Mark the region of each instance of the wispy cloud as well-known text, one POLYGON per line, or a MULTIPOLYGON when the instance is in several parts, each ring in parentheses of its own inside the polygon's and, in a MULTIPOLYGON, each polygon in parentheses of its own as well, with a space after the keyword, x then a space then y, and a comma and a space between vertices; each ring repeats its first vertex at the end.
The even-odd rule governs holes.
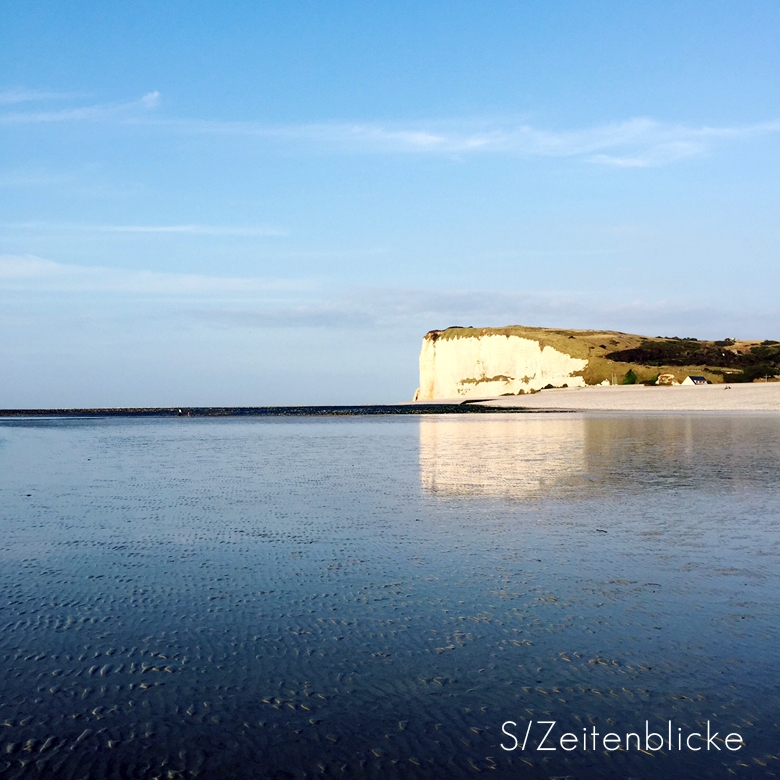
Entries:
POLYGON ((250 122, 151 119, 155 123, 178 131, 200 134, 228 135, 327 147, 341 151, 360 153, 396 153, 449 155, 496 154, 530 158, 579 158, 591 163, 625 167, 648 167, 662 165, 705 153, 721 142, 746 140, 780 132, 780 120, 741 126, 697 127, 661 122, 646 118, 635 118, 623 122, 587 128, 560 131, 537 128, 527 124, 446 123, 432 122, 426 126, 408 127, 401 125, 331 123, 273 126, 250 122))
POLYGON ((763 311, 760 316, 722 307, 668 299, 655 300, 637 299, 625 301, 620 294, 607 291, 595 301, 585 295, 566 293, 524 294, 485 289, 436 290, 419 288, 359 287, 337 292, 314 287, 303 296, 305 301, 293 304, 266 299, 260 304, 194 308, 183 311, 182 315, 200 323, 239 330, 299 328, 371 330, 404 338, 417 333, 421 337, 427 330, 452 326, 498 327, 516 324, 558 328, 602 329, 665 335, 679 334, 718 338, 727 332, 760 334, 774 332, 780 319, 780 311, 763 311))
POLYGON ((694 303, 685 300, 637 298, 627 300, 620 289, 606 289, 594 300, 592 296, 562 290, 531 294, 497 289, 441 289, 376 286, 342 287, 317 280, 214 276, 63 264, 30 255, 0 255, 0 295, 8 293, 3 309, 7 315, 10 301, 19 312, 49 311, 50 294, 55 293, 61 309, 70 307, 79 317, 104 308, 105 294, 110 294, 116 317, 137 317, 137 302, 146 301, 145 312, 172 322, 238 330, 297 329, 371 330, 404 338, 453 325, 483 327, 515 324, 573 328, 601 328, 639 333, 722 337, 724 333, 758 335, 777 332, 780 311, 770 306, 758 314, 722 305, 694 303))
POLYGON ((0 171, 0 187, 18 187, 58 185, 68 181, 70 177, 68 175, 40 170, 12 170, 10 171, 0 171))
MULTIPOLYGON (((30 111, 19 111, 0 114, 0 125, 20 125, 46 123, 73 122, 87 122, 126 121, 142 112, 155 108, 160 103, 160 93, 155 91, 146 94, 136 101, 80 106, 52 110, 30 111)), ((28 102, 22 100, 6 100, 6 103, 15 103, 28 102)), ((8 93, 13 97, 14 93, 8 93)))
POLYGON ((203 322, 226 328, 293 328, 362 329, 376 326, 376 319, 372 312, 357 309, 352 310, 325 303, 310 303, 310 304, 291 306, 275 306, 251 310, 222 309, 212 310, 197 309, 184 313, 188 316, 203 322))
POLYGON ((7 105, 36 102, 64 100, 83 97, 83 93, 67 92, 58 92, 23 88, 19 87, 10 89, 0 90, 0 105, 7 105))
POLYGON ((627 300, 619 289, 605 289, 596 301, 591 295, 560 291, 531 294, 493 289, 447 289, 364 287, 344 291, 339 303, 339 310, 370 315, 372 324, 386 332, 414 329, 421 331, 452 326, 499 327, 513 324, 587 329, 600 328, 655 335, 695 335, 701 338, 720 338, 727 332, 740 333, 747 337, 776 332, 780 321, 780 309, 770 306, 760 313, 744 311, 737 303, 732 310, 728 305, 704 304, 683 299, 638 297, 627 300))
MULTIPOLYGON (((725 142, 744 141, 780 132, 780 120, 742 125, 720 126, 693 126, 641 117, 590 127, 570 129, 549 129, 511 121, 444 121, 379 123, 373 122, 330 122, 277 125, 254 121, 208 120, 159 116, 155 110, 160 104, 160 92, 153 91, 134 101, 81 106, 50 110, 0 113, 0 125, 68 122, 87 122, 153 126, 164 132, 243 138, 256 141, 292 144, 345 153, 455 155, 489 154, 531 158, 573 158, 595 164, 626 168, 661 166, 704 154, 725 142)), ((24 90, 9 90, 0 94, 0 106, 63 97, 59 94, 24 90)))
POLYGON ((255 226, 244 227, 238 226, 220 226, 193 224, 173 225, 112 225, 44 222, 3 223, 2 227, 8 229, 55 232, 134 234, 161 234, 232 237, 280 237, 288 235, 286 231, 275 227, 255 226))
POLYGON ((218 299, 227 296, 231 298, 256 297, 265 294, 298 294, 312 288, 312 283, 306 280, 292 280, 251 277, 226 277, 93 266, 59 263, 32 255, 0 255, 0 290, 24 291, 34 295, 39 292, 116 293, 132 295, 161 295, 171 297, 211 297, 218 299))

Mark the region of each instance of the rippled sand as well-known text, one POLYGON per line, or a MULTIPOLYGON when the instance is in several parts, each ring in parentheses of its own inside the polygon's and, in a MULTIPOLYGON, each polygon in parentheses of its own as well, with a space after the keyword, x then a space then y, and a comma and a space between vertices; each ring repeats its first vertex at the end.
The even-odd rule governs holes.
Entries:
POLYGON ((771 415, 649 416, 500 415, 332 419, 0 420, 0 774, 4 778, 343 778, 578 777, 776 777, 780 701, 779 590, 780 421, 771 415), (601 731, 637 730, 646 720, 692 726, 707 720, 743 734, 748 746, 739 754, 507 753, 500 748, 502 722, 552 718, 574 731, 595 723, 601 731))

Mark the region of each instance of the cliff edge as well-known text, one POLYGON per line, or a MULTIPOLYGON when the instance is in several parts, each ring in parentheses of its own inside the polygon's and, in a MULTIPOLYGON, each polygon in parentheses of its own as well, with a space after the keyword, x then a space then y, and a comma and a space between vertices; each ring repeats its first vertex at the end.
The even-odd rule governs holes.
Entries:
POLYGON ((423 339, 420 357, 420 384, 414 401, 463 398, 463 400, 529 393, 548 387, 581 387, 588 385, 642 382, 653 383, 660 376, 676 384, 690 375, 702 376, 711 383, 751 381, 757 378, 780 374, 780 346, 777 341, 740 341, 733 339, 702 341, 694 338, 650 337, 613 331, 577 330, 509 326, 502 328, 476 328, 452 327, 428 332, 423 339))

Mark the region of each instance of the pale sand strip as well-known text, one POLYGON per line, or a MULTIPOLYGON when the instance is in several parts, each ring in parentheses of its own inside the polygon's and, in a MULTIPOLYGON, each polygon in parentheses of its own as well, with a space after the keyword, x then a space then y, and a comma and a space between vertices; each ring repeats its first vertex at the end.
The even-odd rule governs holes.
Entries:
POLYGON ((484 405, 500 407, 517 407, 548 410, 611 411, 780 411, 780 382, 731 385, 729 390, 723 385, 660 387, 650 387, 641 385, 553 389, 527 395, 501 397, 484 401, 484 405))

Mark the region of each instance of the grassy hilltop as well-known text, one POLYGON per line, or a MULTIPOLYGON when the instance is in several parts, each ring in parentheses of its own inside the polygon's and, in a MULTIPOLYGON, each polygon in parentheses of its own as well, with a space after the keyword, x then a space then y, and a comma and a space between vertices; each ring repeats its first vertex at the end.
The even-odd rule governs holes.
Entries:
POLYGON ((771 340, 755 341, 727 339, 711 341, 674 337, 650 337, 613 331, 573 330, 516 326, 493 328, 451 327, 444 330, 429 331, 425 338, 434 341, 477 337, 489 335, 517 336, 534 340, 577 358, 589 360, 587 368, 580 372, 586 384, 598 384, 605 380, 621 382, 632 379, 631 371, 638 382, 650 382, 663 373, 671 373, 680 381, 690 374, 703 376, 714 383, 747 381, 780 374, 780 342, 771 340))

